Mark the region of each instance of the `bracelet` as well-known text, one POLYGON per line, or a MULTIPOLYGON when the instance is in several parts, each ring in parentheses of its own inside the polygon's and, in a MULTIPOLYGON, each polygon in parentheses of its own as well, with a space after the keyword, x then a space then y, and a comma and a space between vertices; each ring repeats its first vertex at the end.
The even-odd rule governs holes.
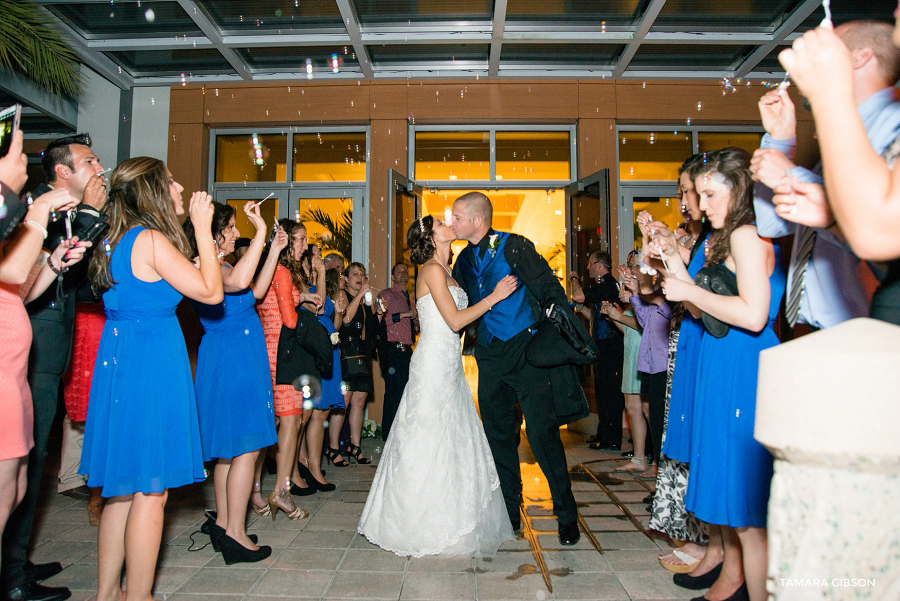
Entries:
POLYGON ((481 299, 488 305, 489 309, 489 311, 492 310, 493 305, 487 301, 486 297, 485 299, 481 299))
POLYGON ((52 260, 52 253, 48 258, 48 264, 51 270, 57 275, 61 275, 67 271, 69 268, 64 266, 60 268, 55 267, 52 260))
POLYGON ((42 233, 44 239, 48 238, 48 232, 46 228, 36 221, 28 219, 23 222, 26 225, 30 226, 35 229, 42 233))

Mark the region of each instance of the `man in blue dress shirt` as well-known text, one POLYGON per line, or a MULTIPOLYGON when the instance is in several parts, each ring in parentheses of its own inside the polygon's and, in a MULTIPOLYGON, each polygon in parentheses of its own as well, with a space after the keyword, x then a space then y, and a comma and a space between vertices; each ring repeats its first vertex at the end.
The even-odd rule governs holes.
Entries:
MULTIPOLYGON (((849 319, 869 315, 869 299, 874 283, 867 265, 856 257, 833 223, 831 227, 811 228, 791 222, 789 216, 783 218, 775 213, 771 189, 780 183, 789 173, 800 181, 822 183, 821 164, 813 172, 792 163, 796 142, 795 134, 796 124, 794 107, 788 95, 775 90, 764 95, 759 103, 763 124, 767 132, 751 163, 751 171, 757 183, 754 200, 759 235, 774 238, 794 234, 794 241, 786 295, 785 315, 791 325, 805 323, 816 329, 831 327, 849 319)), ((877 152, 881 153, 900 133, 900 91, 893 85, 900 77, 900 50, 892 44, 892 28, 890 24, 871 21, 854 21, 839 26, 834 30, 851 51, 854 68, 854 97, 870 141, 877 152)))

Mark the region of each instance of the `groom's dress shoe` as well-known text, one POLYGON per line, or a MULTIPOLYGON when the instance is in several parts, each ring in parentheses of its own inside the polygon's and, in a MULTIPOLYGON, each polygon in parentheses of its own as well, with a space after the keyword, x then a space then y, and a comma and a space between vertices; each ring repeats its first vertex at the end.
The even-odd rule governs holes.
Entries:
POLYGON ((580 533, 577 522, 572 522, 574 523, 559 526, 558 530, 559 540, 562 545, 568 546, 575 545, 580 539, 580 533))
POLYGON ((29 581, 23 586, 4 593, 3 601, 63 601, 67 599, 71 596, 70 590, 65 587, 48 587, 29 581))
POLYGON ((33 582, 38 583, 54 576, 62 571, 62 567, 60 562, 52 562, 37 564, 26 562, 24 569, 26 577, 33 582))

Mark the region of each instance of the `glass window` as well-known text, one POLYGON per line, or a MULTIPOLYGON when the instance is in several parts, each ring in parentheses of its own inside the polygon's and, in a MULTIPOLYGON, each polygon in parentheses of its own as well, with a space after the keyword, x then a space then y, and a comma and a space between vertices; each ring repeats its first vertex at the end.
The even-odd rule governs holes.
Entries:
POLYGON ((361 25, 397 23, 406 25, 412 23, 450 21, 490 21, 493 15, 493 0, 352 0, 361 25))
POLYGON ((490 180, 490 135, 488 131, 466 132, 415 132, 415 169, 416 179, 421 181, 444 180, 490 180))
POLYGON ((220 135, 216 137, 215 182, 287 182, 286 164, 287 154, 287 134, 271 134, 250 134, 220 135))
POLYGON ((328 197, 320 198, 302 198, 290 207, 294 209, 292 217, 306 226, 310 244, 318 244, 324 256, 335 251, 345 258, 346 264, 351 260, 352 252, 352 217, 353 203, 352 198, 328 197))
POLYGON ((318 29, 330 27, 340 28, 340 32, 344 33, 343 22, 338 5, 334 0, 304 0, 300 2, 289 2, 282 0, 255 0, 251 3, 231 0, 204 0, 203 5, 209 12, 213 20, 224 33, 251 33, 256 34, 262 31, 289 31, 293 29, 318 29))
POLYGON ((203 33, 178 2, 171 1, 149 2, 142 6, 140 2, 84 2, 60 4, 49 3, 46 7, 64 22, 69 24, 87 39, 110 38, 147 38, 169 36, 203 36, 203 33))
POLYGON ((487 67, 489 48, 488 44, 463 44, 455 45, 443 44, 438 46, 421 44, 393 44, 380 46, 372 45, 367 47, 373 65, 378 66, 411 64, 419 66, 427 64, 438 64, 450 66, 480 66, 487 67))
POLYGON ((233 68, 217 49, 174 49, 106 52, 105 54, 135 77, 148 76, 174 76, 188 74, 216 74, 234 72, 233 68))
POLYGON ((730 146, 741 148, 752 153, 759 148, 763 134, 753 132, 739 133, 698 132, 699 152, 709 152, 730 146))
POLYGON ((753 46, 699 44, 690 45, 659 44, 642 44, 629 64, 629 69, 636 68, 665 71, 675 69, 713 69, 730 70, 744 59, 757 48, 753 46))
POLYGON ((784 18, 801 4, 803 0, 744 0, 740 2, 723 2, 719 0, 680 0, 676 2, 669 2, 664 5, 654 24, 653 30, 683 26, 696 27, 700 26, 737 29, 750 27, 770 30, 780 25, 784 18))
MULTIPOLYGON (((224 201, 235 209, 235 224, 241 237, 253 238, 256 231, 255 226, 249 221, 243 208, 247 202, 259 202, 269 195, 269 191, 255 191, 244 198, 230 198, 224 201)), ((272 190, 276 193, 260 205, 260 214, 266 223, 268 228, 272 228, 277 220, 279 204, 287 200, 287 191, 279 192, 272 190)))
POLYGON ((668 132, 619 132, 619 150, 620 180, 676 180, 678 176, 678 169, 686 159, 693 155, 691 132, 668 132))
POLYGON ((529 179, 534 180, 571 180, 570 161, 570 153, 569 131, 551 131, 547 132, 531 131, 520 132, 496 131, 496 178, 507 180, 529 179))
POLYGON ((504 43, 501 49, 500 67, 514 68, 523 65, 530 65, 579 66, 597 69, 604 68, 612 68, 625 46, 620 44, 533 44, 504 43))
POLYGON ((605 0, 601 3, 594 0, 566 0, 565 2, 536 0, 508 0, 506 16, 507 23, 522 21, 534 23, 566 23, 583 26, 595 26, 604 24, 624 26, 633 25, 651 2, 647 0, 605 0))
POLYGON ((294 134, 293 143, 293 180, 307 182, 366 181, 366 132, 336 132, 334 133, 306 133, 294 134))
POLYGON ((297 71, 298 65, 305 69, 306 61, 310 60, 315 72, 324 72, 331 73, 333 69, 332 61, 335 57, 338 62, 338 68, 342 71, 360 72, 359 64, 352 46, 345 45, 341 46, 329 46, 312 48, 308 47, 263 47, 241 48, 235 49, 247 62, 254 71, 297 71))

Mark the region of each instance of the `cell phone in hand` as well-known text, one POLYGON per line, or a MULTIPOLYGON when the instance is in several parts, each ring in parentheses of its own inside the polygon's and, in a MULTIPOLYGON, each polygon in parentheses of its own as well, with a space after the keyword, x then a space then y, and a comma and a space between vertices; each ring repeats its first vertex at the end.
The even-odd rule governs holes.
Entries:
POLYGON ((0 157, 6 156, 10 149, 13 136, 15 132, 19 127, 21 115, 21 105, 15 104, 0 111, 0 157))

